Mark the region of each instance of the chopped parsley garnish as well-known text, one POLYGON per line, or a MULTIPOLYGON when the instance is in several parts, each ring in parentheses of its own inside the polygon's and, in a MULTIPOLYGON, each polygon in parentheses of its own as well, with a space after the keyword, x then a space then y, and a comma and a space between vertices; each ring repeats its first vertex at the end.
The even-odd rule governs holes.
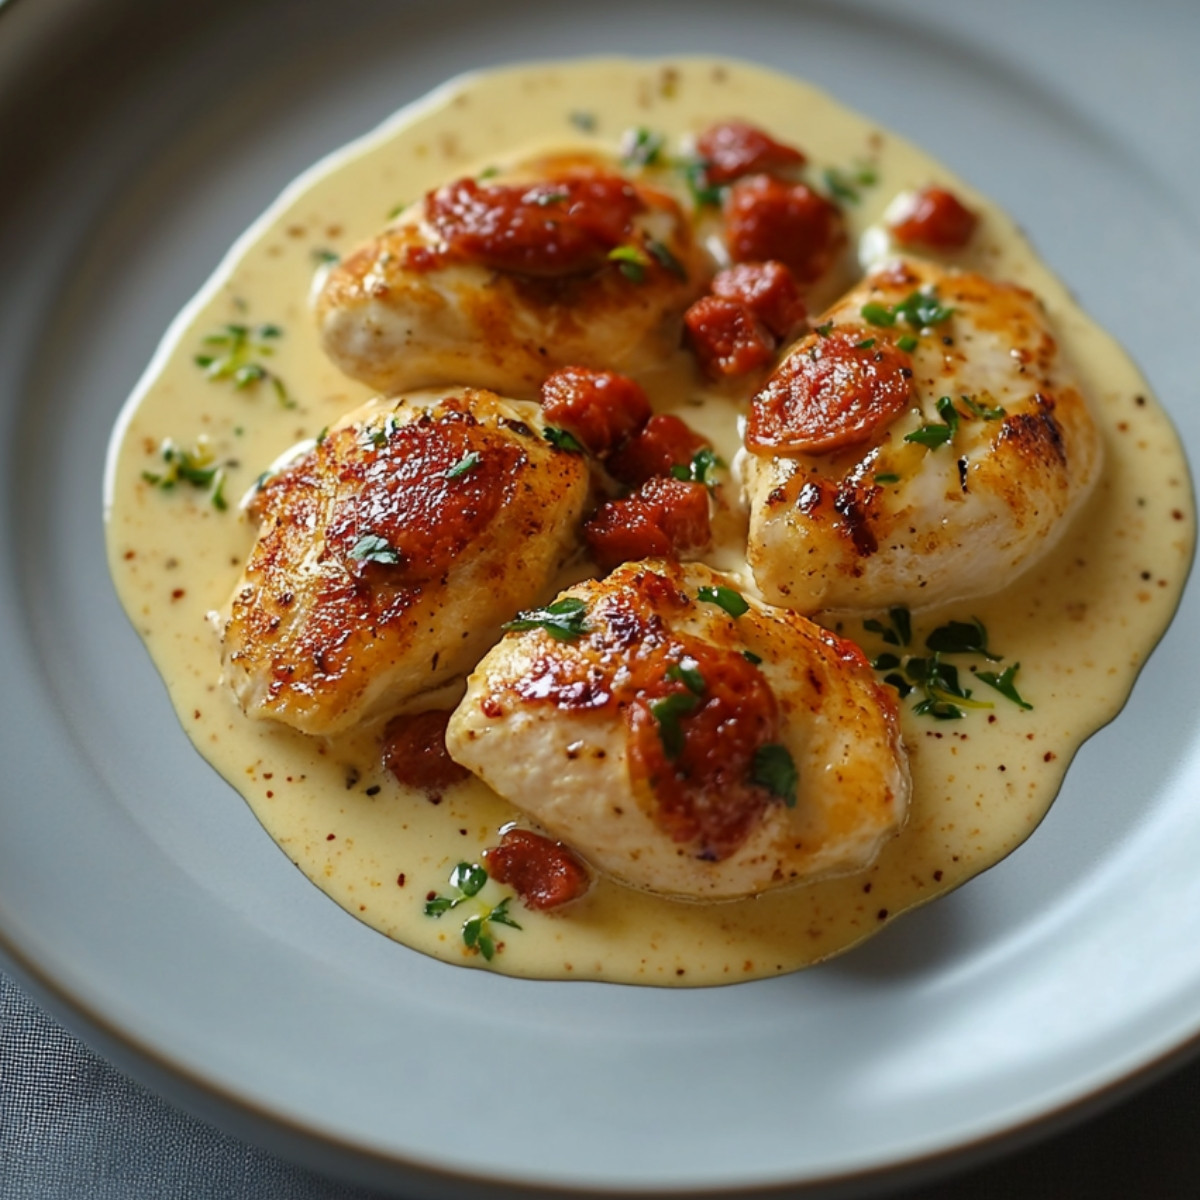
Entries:
POLYGON ((1025 710, 1031 710, 1033 706, 1022 698, 1015 686, 1014 680, 1021 664, 1015 663, 999 673, 986 671, 977 672, 977 678, 995 689, 1016 705, 1025 710))
POLYGON ((1001 406, 994 406, 988 405, 970 396, 962 395, 960 399, 974 417, 989 421, 1003 419, 1007 414, 1005 409, 1001 406))
POLYGON ((900 606, 888 609, 888 625, 874 618, 863 620, 864 628, 881 636, 884 642, 892 646, 905 647, 911 643, 911 617, 908 609, 900 606))
POLYGON ((906 353, 910 353, 916 349, 919 344, 919 340, 914 336, 910 334, 906 334, 896 339, 896 344, 897 348, 906 353))
POLYGON ((142 471, 144 481, 163 491, 173 490, 178 483, 186 483, 197 489, 208 489, 210 503, 219 511, 227 511, 228 503, 224 495, 225 472, 221 464, 217 463, 207 438, 201 435, 194 449, 188 450, 178 446, 171 438, 163 439, 159 449, 159 455, 164 465, 161 471, 142 471))
POLYGON ((448 479, 455 479, 467 474, 478 466, 481 460, 479 452, 472 450, 445 471, 444 477, 448 479))
POLYGON ((890 307, 876 302, 869 302, 861 307, 860 314, 868 323, 877 327, 889 328, 895 326, 898 320, 902 319, 913 329, 926 330, 947 320, 953 313, 954 309, 941 305, 933 291, 912 291, 905 299, 890 307))
POLYGON ((564 597, 541 609, 522 611, 515 619, 502 626, 507 631, 518 632, 536 629, 542 630, 557 640, 564 641, 572 640, 588 632, 586 603, 578 597, 564 597))
POLYGON ((834 321, 829 321, 817 326, 813 329, 820 337, 825 338, 829 336, 834 326, 834 321))
POLYGON ((687 270, 665 243, 653 238, 646 238, 646 248, 650 255, 663 267, 677 277, 683 280, 687 280, 687 270))
POLYGON ((958 431, 961 416, 950 397, 942 396, 936 403, 937 409, 942 418, 942 422, 923 425, 905 435, 905 442, 918 443, 932 449, 951 442, 958 431))
POLYGON ((621 160, 626 166, 645 167, 661 165, 665 143, 664 135, 652 131, 644 127, 639 127, 626 132, 621 141, 621 160))
POLYGON ((573 126, 582 132, 593 133, 597 127, 597 117, 591 112, 577 110, 570 113, 567 118, 573 126))
POLYGON ((860 188, 872 186, 878 182, 878 175, 874 166, 868 163, 855 164, 852 169, 828 168, 823 173, 823 180, 827 190, 833 198, 841 202, 856 204, 861 200, 860 188))
POLYGON ((876 343, 876 338, 868 338, 856 343, 855 349, 870 349, 874 347, 876 343))
POLYGON ((797 799, 798 770, 790 751, 781 744, 772 743, 761 746, 755 753, 752 766, 751 781, 784 801, 788 808, 796 807, 797 799))
POLYGON ((700 601, 713 604, 721 608, 729 615, 734 618, 740 617, 749 610, 750 605, 740 593, 723 585, 699 587, 697 595, 700 601))
POLYGON ((208 335, 203 339, 204 345, 213 351, 194 355, 193 362, 204 370, 207 377, 215 381, 230 381, 237 390, 249 389, 262 382, 268 382, 282 405, 289 408, 296 406, 281 378, 257 360, 275 354, 275 344, 282 335, 282 328, 272 324, 253 326, 229 323, 223 326, 219 332, 208 335))
POLYGON ((754 665, 761 665, 764 660, 761 656, 749 650, 742 650, 742 655, 747 661, 754 665))
MULTIPOLYGON (((905 656, 884 650, 870 662, 875 671, 888 672, 883 681, 896 688, 902 700, 919 688, 920 697, 914 705, 913 712, 940 720, 962 719, 965 709, 991 709, 992 703, 974 698, 970 689, 964 685, 957 665, 944 659, 943 655, 977 655, 996 663, 1003 659, 989 647, 987 630, 982 621, 974 617, 967 621, 951 620, 935 628, 925 639, 925 647, 933 653, 927 656, 905 656)), ((1017 692, 1013 679, 1020 664, 1014 664, 1000 673, 972 670, 976 678, 989 685, 1023 709, 1033 708, 1017 692)), ((884 642, 899 649, 910 644, 911 633, 875 620, 866 620, 863 627, 880 635, 884 642)), ((892 614, 903 613, 906 629, 908 620, 907 610, 895 609, 892 614)))
POLYGON ((340 255, 336 252, 327 248, 316 248, 311 251, 311 256, 316 263, 326 265, 336 263, 340 261, 340 255))
POLYGON ((941 653, 978 653, 990 661, 1000 661, 1001 657, 992 653, 987 646, 988 637, 986 628, 979 619, 973 617, 970 622, 958 621, 951 621, 934 629, 926 639, 925 644, 928 649, 941 653))
POLYGON ((676 167, 681 171, 694 203, 698 207, 720 207, 723 197, 723 188, 709 181, 707 173, 709 164, 706 160, 698 158, 677 159, 676 167))
POLYGON ((399 552, 383 537, 373 534, 365 534, 358 539, 349 551, 350 558, 358 561, 378 563, 388 565, 397 565, 400 561, 399 552))
POLYGON ((898 474, 890 472, 877 473, 874 477, 874 482, 879 485, 888 485, 900 482, 901 476, 898 474))
MULTIPOLYGON (((477 910, 465 919, 461 927, 462 943, 469 949, 476 950, 490 963, 498 949, 492 926, 501 925, 520 930, 521 926, 509 915, 508 906, 513 897, 507 896, 494 905, 488 906, 477 900, 475 906, 477 910)), ((449 881, 458 894, 454 896, 432 895, 427 898, 424 908, 425 916, 439 918, 468 901, 475 900, 488 881, 488 874, 482 866, 461 861, 450 874, 449 881)))
POLYGON ((698 665, 694 659, 688 657, 677 663, 673 663, 668 666, 666 673, 667 677, 674 681, 684 683, 692 693, 698 696, 702 696, 706 686, 698 665))
POLYGON ((693 457, 690 464, 676 464, 671 467, 671 476, 678 480, 688 482, 699 482, 710 488, 716 485, 715 473, 726 465, 711 447, 702 447, 693 457))
POLYGON ((658 724, 660 737, 665 754, 672 760, 679 757, 684 747, 684 735, 680 722, 681 718, 695 711, 701 704, 700 696, 690 690, 683 692, 674 692, 663 698, 650 702, 649 711, 658 724))
POLYGON ((623 245, 613 248, 607 255, 608 260, 616 263, 621 273, 632 282, 641 284, 645 280, 646 270, 650 261, 647 253, 638 247, 631 245, 623 245))
POLYGON ((544 439, 558 450, 574 453, 582 453, 585 447, 569 432, 561 428, 550 426, 545 426, 542 431, 544 439))

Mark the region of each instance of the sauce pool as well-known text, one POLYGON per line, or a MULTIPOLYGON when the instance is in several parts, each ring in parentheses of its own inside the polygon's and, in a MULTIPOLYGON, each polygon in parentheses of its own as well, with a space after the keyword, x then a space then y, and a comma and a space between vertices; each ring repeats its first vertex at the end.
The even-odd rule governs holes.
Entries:
MULTIPOLYGON (((846 950, 907 910, 935 898, 997 862, 1029 836, 1046 812, 1079 743, 1118 713, 1140 668, 1174 613, 1193 549, 1194 513, 1186 464, 1171 425, 1126 354, 1080 311, 1002 212, 920 151, 802 83, 747 65, 704 58, 667 61, 592 60, 506 69, 455 82, 308 174, 238 244, 204 291, 176 322, 114 431, 106 487, 108 558, 122 602, 166 680, 180 720, 201 754, 242 794, 281 849, 346 911, 407 946, 446 960, 535 978, 580 978, 666 985, 716 985, 795 970, 846 950), (449 914, 428 915, 429 897, 455 895, 450 879, 459 862, 479 864, 517 814, 475 779, 427 789, 402 787, 383 763, 381 726, 325 741, 244 717, 220 677, 220 650, 211 614, 226 608, 255 534, 235 503, 275 459, 372 396, 323 358, 307 303, 315 271, 380 230, 394 209, 448 182, 546 146, 614 150, 627 129, 649 127, 671 144, 737 117, 806 154, 810 178, 871 165, 854 203, 843 203, 847 250, 841 277, 811 303, 815 313, 854 278, 853 250, 899 192, 941 187, 981 217, 969 244, 947 260, 1036 291, 1103 432, 1104 473, 1083 510, 1047 559, 988 598, 914 615, 914 646, 945 620, 980 618, 1005 665, 1020 662, 1020 693, 1035 707, 1027 712, 996 694, 993 707, 940 723, 900 706, 915 788, 908 823, 867 872, 714 906, 671 902, 599 879, 583 897, 556 913, 508 903, 517 927, 493 924, 490 958, 461 937, 462 922, 513 895, 493 879, 449 914)), ((639 378, 658 413, 679 413, 730 463, 739 444, 738 407, 681 353, 639 378)), ((744 573, 744 523, 736 514, 719 519, 710 565, 744 573)), ((854 616, 836 624, 875 656, 885 646, 854 616)))

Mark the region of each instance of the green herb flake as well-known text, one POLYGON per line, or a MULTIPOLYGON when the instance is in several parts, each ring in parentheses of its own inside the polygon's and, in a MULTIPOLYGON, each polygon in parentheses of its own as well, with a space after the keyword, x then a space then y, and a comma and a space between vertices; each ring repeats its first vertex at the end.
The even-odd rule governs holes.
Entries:
POLYGON ((940 653, 972 653, 981 655, 990 661, 1000 661, 1001 657, 992 653, 988 647, 988 637, 986 628, 979 619, 973 617, 969 622, 961 621, 951 621, 934 629, 926 639, 925 644, 928 649, 940 653))
POLYGON ((237 391, 251 389, 267 380, 284 407, 295 407, 282 380, 259 360, 275 354, 275 343, 284 335, 281 327, 268 323, 252 326, 229 322, 217 332, 203 337, 203 344, 215 352, 194 355, 193 360, 211 381, 229 381, 237 391))
POLYGON ((664 157, 665 137, 642 126, 626 132, 621 141, 621 158, 624 165, 632 167, 648 167, 660 165, 664 157))
POLYGON ((455 479, 465 475, 475 469, 482 460, 478 451, 471 451, 446 470, 443 476, 447 479, 455 479))
MULTIPOLYGON (((463 920, 460 931, 462 942, 467 949, 476 951, 489 963, 499 949, 491 926, 500 925, 519 930, 522 928, 507 910, 512 895, 504 897, 496 905, 479 907, 482 902, 476 901, 476 910, 463 920)), ((454 896, 433 895, 427 898, 423 909, 425 916, 439 918, 466 902, 476 898, 488 881, 487 871, 478 864, 461 862, 451 871, 450 882, 458 894, 454 896)))
POLYGON ((1032 709, 1033 705, 1026 701, 1017 691, 1014 680, 1020 664, 1016 662, 1000 673, 982 671, 977 673, 977 678, 998 691, 1008 699, 1022 709, 1027 711, 1032 709))
POLYGON ((569 199, 569 193, 562 191, 533 193, 532 198, 533 203, 541 207, 546 207, 557 204, 561 204, 569 199))
POLYGON ((544 439, 557 449, 567 452, 576 453, 582 453, 585 447, 569 432, 561 428, 550 426, 545 426, 542 431, 544 439))
POLYGON ((828 321, 815 327, 814 330, 821 338, 828 338, 834 327, 834 321, 828 321))
POLYGON ((785 805, 790 808, 795 807, 797 802, 798 769, 791 754, 784 745, 772 743, 759 747, 754 756, 751 775, 752 782, 784 801, 785 805))
POLYGON ((876 343, 876 338, 868 338, 856 343, 855 348, 864 350, 873 348, 876 343))
POLYGON ((726 465, 711 447, 702 447, 693 457, 690 464, 676 464, 671 467, 670 474, 677 480, 688 482, 698 482, 710 488, 716 486, 716 472, 726 465))
POLYGON ((221 464, 217 463, 207 438, 202 435, 193 449, 183 448, 169 438, 163 440, 158 450, 164 468, 159 471, 144 470, 141 477, 145 482, 162 491, 171 491, 180 483, 185 483, 199 490, 208 490, 210 503, 219 511, 226 511, 229 506, 224 494, 225 472, 221 464))
POLYGON ((899 483, 902 477, 899 474, 888 472, 878 473, 874 476, 874 482, 878 485, 889 485, 899 483))
POLYGON ((596 131, 598 122, 595 114, 587 111, 576 110, 568 114, 568 121, 579 131, 590 134, 596 131))
POLYGON ((918 347, 919 343, 918 339, 914 336, 910 334, 904 334, 896 340, 896 346, 902 351, 906 353, 911 353, 918 347))
POLYGON ((888 610, 888 625, 874 618, 863 620, 864 629, 879 635, 886 644, 906 648, 911 642, 911 615, 906 607, 896 606, 888 610))
POLYGON ((321 265, 330 265, 340 261, 340 255, 336 252, 327 248, 314 248, 311 252, 312 259, 317 263, 321 265))
POLYGON ((761 665, 764 661, 761 656, 749 650, 742 650, 742 656, 753 665, 761 665))
POLYGON ((633 283, 639 284, 644 282, 650 260, 646 252, 638 247, 631 245, 624 245, 613 248, 607 255, 608 260, 615 263, 622 274, 633 283))
POLYGON ((682 753, 684 746, 684 735, 680 722, 681 718, 695 711, 701 704, 701 698, 690 690, 682 692, 674 692, 660 699, 650 702, 649 711, 658 724, 660 737, 664 751, 669 759, 677 759, 682 753))
POLYGON ((677 663, 673 663, 668 666, 666 673, 667 677, 674 681, 684 683, 693 694, 700 696, 704 694, 706 685, 697 663, 694 659, 688 657, 677 663))
POLYGON ((949 442, 953 436, 953 432, 949 426, 943 423, 936 423, 922 426, 905 435, 904 441, 920 444, 930 449, 935 449, 949 442))
POLYGON ((959 397, 971 414, 980 419, 987 421, 1001 420, 1008 414, 1002 406, 990 406, 970 396, 963 395, 959 397))
POLYGON ((577 597, 564 597, 541 609, 522 611, 515 619, 502 626, 506 631, 517 632, 540 629, 559 641, 570 641, 590 631, 587 621, 587 610, 585 602, 577 597))
POLYGON ((888 306, 875 302, 868 302, 861 307, 860 314, 865 321, 876 327, 890 327, 894 325, 896 320, 896 313, 888 306))
POLYGON ((666 244, 654 238, 646 238, 646 248, 652 258, 673 275, 682 280, 686 281, 688 277, 687 270, 666 244))
POLYGON ((388 565, 397 565, 400 561, 400 555, 385 538, 374 534, 367 534, 360 537, 349 551, 349 557, 357 561, 378 563, 388 565))
POLYGON ((704 586, 699 589, 697 595, 700 601, 717 605, 733 618, 737 618, 745 614, 751 606, 740 593, 723 585, 716 586, 704 586))
POLYGON ((720 207, 723 201, 724 191, 723 187, 710 182, 707 173, 710 164, 705 160, 698 158, 680 159, 675 165, 682 173, 693 202, 698 208, 709 207, 720 207))

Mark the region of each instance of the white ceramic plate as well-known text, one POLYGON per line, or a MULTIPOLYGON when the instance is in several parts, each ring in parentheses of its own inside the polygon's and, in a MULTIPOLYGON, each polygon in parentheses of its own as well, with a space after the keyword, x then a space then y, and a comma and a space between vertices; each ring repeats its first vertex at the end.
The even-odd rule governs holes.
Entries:
POLYGON ((551 54, 719 52, 752 58, 809 78, 926 147, 1011 210, 1084 303, 1135 354, 1195 453, 1200 449, 1192 298, 1200 269, 1200 100, 1189 49, 1200 43, 1200 11, 1186 0, 1141 5, 1016 2, 976 8, 941 0, 821 3, 613 0, 598 6, 356 0, 302 6, 13 0, 0 11, 0 148, 6 159, 0 250, 8 285, 0 296, 0 538, 4 719, 0 724, 0 949, 44 1000, 146 1082, 225 1126, 325 1169, 437 1196, 506 1184, 594 1192, 705 1192, 863 1181, 998 1140, 1098 1095, 1181 1049, 1200 1033, 1200 734, 1194 693, 1200 658, 1195 587, 1120 718, 1084 747, 1050 816, 1028 844, 994 870, 833 964, 796 976, 718 990, 683 992, 521 981, 449 967, 408 952, 348 918, 288 864, 237 797, 192 751, 107 580, 100 520, 100 482, 108 428, 164 329, 239 233, 298 171, 442 80, 465 69, 551 54))

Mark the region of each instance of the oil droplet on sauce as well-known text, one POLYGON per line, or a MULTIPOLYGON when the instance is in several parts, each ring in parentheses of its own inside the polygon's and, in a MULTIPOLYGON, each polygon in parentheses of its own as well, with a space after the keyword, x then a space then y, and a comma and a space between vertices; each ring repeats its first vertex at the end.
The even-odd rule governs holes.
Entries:
MULTIPOLYGON (((1081 312, 1001 211, 914 147, 799 82, 745 64, 684 58, 673 62, 595 60, 503 70, 457 81, 303 177, 239 243, 201 295, 177 320, 116 428, 107 484, 107 555, 123 602, 167 682, 180 719, 199 751, 243 795, 282 850, 349 913, 407 946, 448 961, 521 975, 679 986, 722 984, 795 970, 847 949, 915 906, 932 900, 998 861, 1029 836, 1052 803, 1078 744, 1117 713, 1175 608, 1192 553, 1194 513, 1186 463, 1169 422, 1127 356, 1081 312), (979 617, 1008 664, 1020 662, 1020 692, 1036 706, 1029 713, 997 696, 995 707, 939 724, 901 705, 915 788, 908 823, 868 871, 748 900, 711 905, 672 902, 599 879, 586 896, 556 914, 510 908, 522 929, 495 927, 496 951, 489 961, 462 941, 455 915, 426 916, 426 896, 452 893, 448 876, 460 861, 476 862, 516 812, 475 780, 452 784, 439 799, 400 787, 380 763, 378 728, 325 741, 244 717, 220 678, 219 636, 209 614, 225 608, 255 534, 235 503, 282 452, 324 429, 372 394, 337 371, 321 354, 307 302, 315 270, 379 231, 394 210, 441 183, 550 145, 614 151, 624 131, 645 126, 671 143, 731 117, 753 121, 807 153, 811 178, 869 160, 874 177, 845 208, 852 243, 878 222, 898 192, 934 184, 947 188, 983 216, 978 233, 953 262, 1029 288, 1041 297, 1063 353, 1081 380, 1105 439, 1105 470, 1086 506, 1048 558, 989 598, 922 615, 917 637, 945 620, 979 617), (207 486, 161 487, 166 437, 221 469, 223 478, 207 486)), ((704 388, 679 389, 670 370, 645 382, 659 409, 680 408, 730 461, 737 447, 737 405, 704 388)), ((712 565, 735 565, 737 550, 722 546, 712 565)), ((495 904, 506 891, 489 882, 480 901, 495 904)), ((861 620, 847 620, 841 632, 862 639, 861 620)))

